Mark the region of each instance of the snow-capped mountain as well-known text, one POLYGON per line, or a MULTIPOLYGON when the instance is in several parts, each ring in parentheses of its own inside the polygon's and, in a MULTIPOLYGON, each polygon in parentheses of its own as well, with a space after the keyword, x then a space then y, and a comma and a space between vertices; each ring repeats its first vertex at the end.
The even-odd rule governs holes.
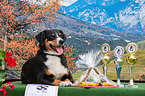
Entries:
POLYGON ((77 1, 78 0, 63 0, 62 2, 61 0, 61 5, 65 6, 69 6, 73 3, 77 1))
POLYGON ((60 11, 69 16, 75 17, 75 18, 79 19, 96 24, 100 26, 102 26, 119 31, 127 32, 140 33, 145 33, 145 0, 79 0, 68 6, 62 6, 62 9, 61 7, 60 11))

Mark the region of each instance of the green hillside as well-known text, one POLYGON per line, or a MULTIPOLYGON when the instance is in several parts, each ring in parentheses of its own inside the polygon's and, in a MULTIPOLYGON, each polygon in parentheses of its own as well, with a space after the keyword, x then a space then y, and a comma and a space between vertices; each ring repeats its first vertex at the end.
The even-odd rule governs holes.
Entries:
POLYGON ((145 49, 145 40, 143 41, 141 41, 137 44, 139 49, 145 49))

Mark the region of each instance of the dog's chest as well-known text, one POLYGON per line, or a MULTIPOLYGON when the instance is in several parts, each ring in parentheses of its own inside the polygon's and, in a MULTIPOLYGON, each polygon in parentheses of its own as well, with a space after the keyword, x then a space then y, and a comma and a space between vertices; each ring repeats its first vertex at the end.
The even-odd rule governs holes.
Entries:
POLYGON ((48 68, 49 72, 53 74, 56 80, 57 79, 61 79, 61 77, 65 74, 67 74, 67 68, 64 67, 61 63, 61 59, 60 58, 55 56, 51 56, 47 55, 46 57, 49 59, 45 62, 44 61, 45 64, 48 68))

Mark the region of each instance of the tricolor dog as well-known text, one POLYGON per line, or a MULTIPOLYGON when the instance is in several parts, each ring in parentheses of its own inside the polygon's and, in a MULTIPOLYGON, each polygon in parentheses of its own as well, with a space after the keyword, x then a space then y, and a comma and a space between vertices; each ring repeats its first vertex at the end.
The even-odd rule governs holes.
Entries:
POLYGON ((67 66, 67 62, 65 57, 63 53, 63 46, 66 39, 66 37, 62 31, 60 30, 45 30, 36 35, 36 38, 39 43, 39 45, 40 49, 37 52, 36 56, 32 58, 25 62, 25 63, 22 68, 21 78, 22 82, 22 83, 29 84, 27 83, 42 84, 46 84, 60 86, 68 86, 72 84, 73 80, 72 76, 67 66))

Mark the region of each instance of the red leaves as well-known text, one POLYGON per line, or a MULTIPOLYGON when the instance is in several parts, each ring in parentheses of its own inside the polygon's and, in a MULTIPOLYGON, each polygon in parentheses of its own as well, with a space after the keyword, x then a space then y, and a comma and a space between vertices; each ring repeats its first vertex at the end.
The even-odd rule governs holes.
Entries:
POLYGON ((4 60, 7 64, 10 68, 11 66, 11 68, 16 66, 16 59, 11 57, 12 55, 12 53, 10 52, 6 52, 6 58, 5 56, 4 60))

